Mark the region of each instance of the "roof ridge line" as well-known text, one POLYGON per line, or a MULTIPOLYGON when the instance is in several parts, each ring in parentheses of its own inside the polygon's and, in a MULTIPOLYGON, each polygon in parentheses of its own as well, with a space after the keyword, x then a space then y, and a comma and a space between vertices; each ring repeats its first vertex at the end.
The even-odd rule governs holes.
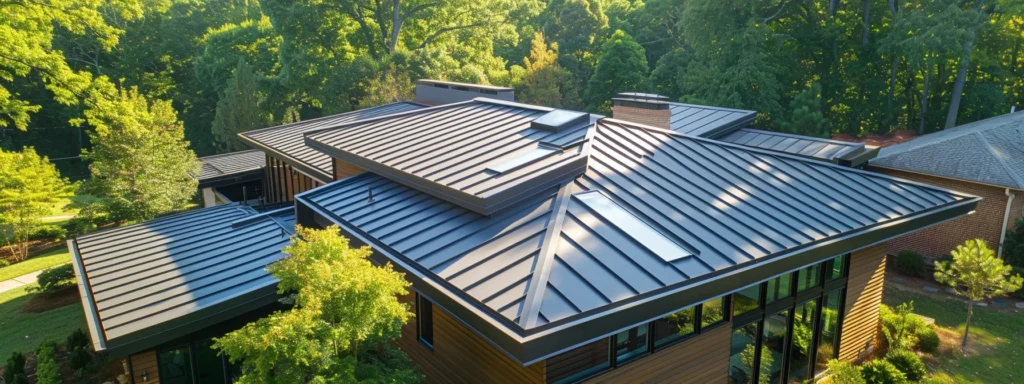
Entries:
POLYGON ((551 213, 550 222, 545 231, 544 241, 538 254, 536 264, 530 281, 530 285, 524 300, 524 306, 519 324, 524 329, 535 327, 540 311, 541 302, 545 292, 552 265, 557 244, 559 240, 557 237, 565 220, 565 213, 572 195, 572 182, 566 182, 558 190, 551 213))
POLYGON ((971 133, 976 135, 984 144, 989 153, 991 154, 1002 167, 1003 171, 1008 175, 1010 179, 1015 181, 1019 188, 1024 188, 1024 179, 1022 179, 1016 174, 999 154, 995 151, 994 147, 981 132, 976 131, 971 133))
POLYGON ((420 114, 456 107, 477 102, 476 100, 468 100, 466 101, 430 106, 423 108, 393 113, 365 119, 361 119, 333 126, 320 128, 302 132, 303 139, 312 136, 325 132, 347 128, 354 126, 366 124, 394 118, 420 114))

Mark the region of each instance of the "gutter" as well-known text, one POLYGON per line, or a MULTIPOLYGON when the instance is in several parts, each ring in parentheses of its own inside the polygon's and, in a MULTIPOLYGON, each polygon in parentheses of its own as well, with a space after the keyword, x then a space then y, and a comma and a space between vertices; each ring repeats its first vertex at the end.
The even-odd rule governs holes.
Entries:
POLYGON ((1006 187, 1005 192, 1006 196, 1008 196, 1005 210, 1003 223, 1001 229, 1000 236, 999 245, 997 253, 997 258, 1002 258, 1002 254, 1004 247, 1005 240, 1009 222, 1012 209, 1012 204, 1016 195, 1015 193, 1011 193, 1010 189, 1006 187))

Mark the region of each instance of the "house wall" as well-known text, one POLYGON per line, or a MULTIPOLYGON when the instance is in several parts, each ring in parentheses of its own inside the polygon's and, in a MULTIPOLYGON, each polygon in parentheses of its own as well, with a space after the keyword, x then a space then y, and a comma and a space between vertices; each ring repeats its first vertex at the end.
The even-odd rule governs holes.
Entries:
POLYGON ((591 384, 602 383, 724 383, 728 381, 728 369, 732 324, 726 323, 699 335, 626 365, 586 381, 591 384))
MULTIPOLYGON (((475 333, 461 324, 435 304, 432 311, 434 336, 433 350, 418 340, 416 330, 417 318, 410 319, 403 328, 399 344, 400 348, 408 354, 426 376, 426 383, 543 383, 545 375, 545 364, 541 362, 525 367, 514 361, 475 333)), ((416 295, 410 294, 402 297, 401 301, 414 305, 416 295)))
POLYGON ((134 354, 129 357, 133 383, 140 384, 160 384, 157 355, 155 350, 149 350, 134 354))
POLYGON ((613 118, 636 123, 643 124, 665 129, 670 129, 670 123, 671 111, 667 109, 660 110, 634 107, 621 105, 616 105, 612 107, 613 113, 613 118))
POLYGON ((861 360, 873 351, 879 336, 879 308, 882 301, 885 266, 886 244, 878 244, 853 253, 850 260, 845 303, 841 326, 839 359, 852 362, 861 360))
POLYGON ((338 180, 357 175, 366 172, 363 169, 349 163, 340 160, 336 158, 333 158, 333 172, 334 180, 338 180))
MULTIPOLYGON (((998 248, 1001 235, 1007 200, 1004 188, 997 187, 963 181, 877 167, 869 167, 870 170, 909 180, 937 186, 982 197, 974 214, 964 216, 891 240, 887 244, 887 252, 894 255, 903 250, 912 250, 934 259, 946 254, 968 239, 983 238, 994 251, 998 248)), ((1016 195, 1012 209, 1011 218, 1008 228, 1013 228, 1014 222, 1024 214, 1024 191, 1010 190, 1016 195)))
POLYGON ((265 202, 269 204, 292 201, 296 194, 318 187, 323 184, 319 181, 303 173, 296 171, 289 165, 273 156, 267 155, 264 179, 266 184, 264 188, 264 194, 265 202))

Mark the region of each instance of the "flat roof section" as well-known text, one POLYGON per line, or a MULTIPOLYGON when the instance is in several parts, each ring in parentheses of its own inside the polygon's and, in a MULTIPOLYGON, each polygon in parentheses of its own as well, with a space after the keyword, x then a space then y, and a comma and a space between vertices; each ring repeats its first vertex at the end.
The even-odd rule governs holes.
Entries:
POLYGON ((262 171, 266 163, 266 156, 261 150, 249 150, 202 157, 198 159, 203 165, 197 178, 200 188, 223 185, 227 183, 232 183, 258 179, 262 177, 262 171))
POLYGON ((325 183, 333 181, 332 172, 333 165, 330 156, 308 147, 304 142, 303 133, 310 131, 337 126, 360 120, 409 111, 422 108, 420 104, 409 102, 399 102, 381 106, 363 109, 350 112, 273 127, 240 133, 239 136, 246 142, 274 156, 306 174, 325 183))
POLYGON ((605 118, 589 128, 583 148, 587 161, 586 172, 560 184, 542 190, 516 204, 486 216, 376 174, 367 174, 336 182, 297 196, 296 201, 341 226, 351 236, 369 244, 409 274, 415 287, 521 363, 529 364, 566 349, 738 289, 753 283, 973 211, 979 197, 783 153, 720 142, 605 118), (638 240, 632 220, 622 220, 585 200, 588 194, 596 192, 665 238, 661 247, 638 240), (372 202, 367 197, 368 189, 374 190, 372 202))
POLYGON ((267 265, 285 256, 280 250, 289 243, 295 222, 293 207, 259 213, 251 207, 230 204, 184 212, 135 225, 96 232, 68 241, 95 350, 128 353, 156 345, 218 321, 224 316, 232 316, 276 301, 276 279, 264 270, 267 265))
POLYGON ((835 140, 754 129, 750 128, 742 128, 715 139, 725 142, 787 153, 855 167, 859 166, 878 153, 878 148, 865 145, 864 143, 847 142, 835 140))

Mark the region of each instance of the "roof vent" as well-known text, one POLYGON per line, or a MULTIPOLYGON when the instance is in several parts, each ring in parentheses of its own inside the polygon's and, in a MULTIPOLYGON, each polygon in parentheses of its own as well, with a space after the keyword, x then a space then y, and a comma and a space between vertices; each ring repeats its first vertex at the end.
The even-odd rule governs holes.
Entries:
POLYGON ((589 123, 589 114, 582 112, 556 109, 543 115, 532 121, 531 126, 532 128, 556 132, 559 132, 564 129, 574 127, 582 124, 589 123))

